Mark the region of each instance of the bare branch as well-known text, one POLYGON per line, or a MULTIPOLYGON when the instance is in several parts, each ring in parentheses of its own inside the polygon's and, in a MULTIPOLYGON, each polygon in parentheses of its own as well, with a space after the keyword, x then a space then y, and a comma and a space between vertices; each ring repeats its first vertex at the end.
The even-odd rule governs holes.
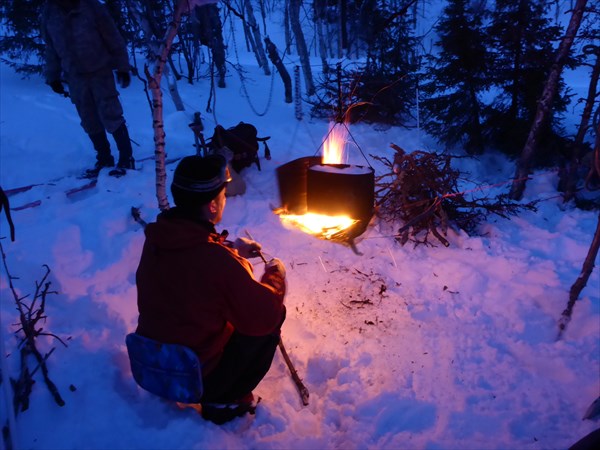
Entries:
POLYGON ((10 379, 13 390, 13 405, 15 413, 27 410, 29 406, 29 398, 34 383, 33 376, 40 368, 45 383, 56 403, 61 407, 65 404, 55 384, 50 379, 46 362, 55 349, 51 349, 46 355, 42 356, 36 346, 36 339, 40 336, 49 336, 57 340, 66 347, 66 343, 55 334, 43 331, 45 329, 37 324, 41 321, 45 321, 47 317, 45 311, 47 296, 57 292, 50 290, 51 282, 47 281, 51 271, 48 265, 43 265, 45 271, 41 280, 35 282, 35 292, 29 304, 25 302, 29 295, 19 296, 13 283, 16 278, 11 275, 8 267, 6 255, 0 241, 0 251, 9 282, 9 286, 14 298, 19 317, 18 327, 15 334, 20 336, 18 347, 20 351, 21 370, 18 379, 10 379), (31 371, 28 362, 29 356, 33 356, 38 364, 31 371))

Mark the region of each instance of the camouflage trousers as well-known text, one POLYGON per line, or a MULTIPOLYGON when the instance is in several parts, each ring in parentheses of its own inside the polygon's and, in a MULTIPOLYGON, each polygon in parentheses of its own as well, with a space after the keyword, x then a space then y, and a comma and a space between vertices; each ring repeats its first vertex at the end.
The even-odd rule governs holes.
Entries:
POLYGON ((112 70, 105 70, 91 74, 68 76, 69 91, 71 100, 75 106, 79 115, 82 127, 88 135, 98 134, 106 131, 113 134, 125 121, 123 114, 123 109, 118 97, 119 95, 112 70))

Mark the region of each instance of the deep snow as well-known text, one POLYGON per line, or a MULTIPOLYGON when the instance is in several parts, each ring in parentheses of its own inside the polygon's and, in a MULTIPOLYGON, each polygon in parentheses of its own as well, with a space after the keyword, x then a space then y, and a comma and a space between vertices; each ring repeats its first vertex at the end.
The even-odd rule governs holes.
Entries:
MULTIPOLYGON (((227 89, 217 89, 215 114, 205 113, 209 81, 179 85, 187 111, 177 112, 165 94, 165 124, 168 157, 173 158, 193 154, 193 136, 188 126, 194 111, 202 111, 207 131, 219 123, 227 127, 242 121, 255 123, 261 135, 269 135, 273 160, 262 159, 262 172, 253 167, 242 173, 249 188, 244 196, 229 198, 220 228, 237 237, 248 230, 268 254, 283 259, 288 268, 288 317, 283 328, 284 344, 311 394, 309 406, 303 407, 280 353, 256 393, 263 398, 255 417, 245 417, 220 427, 202 420, 192 409, 183 411, 137 388, 131 376, 123 336, 135 329, 137 319, 135 277, 144 233, 130 215, 131 206, 140 207, 144 218, 152 221, 158 211, 153 160, 138 162, 139 169, 118 180, 102 174, 97 187, 67 198, 63 191, 83 183, 74 176, 95 162, 92 147, 79 125, 74 107, 35 78, 22 80, 4 65, 0 65, 0 185, 7 190, 34 183, 41 184, 9 198, 13 209, 38 200, 41 205, 13 212, 17 241, 1 240, 19 295, 31 294, 47 263, 55 295, 49 296, 44 328, 68 342, 67 349, 53 339, 39 339, 42 352, 57 347, 48 360, 49 373, 67 404, 57 407, 37 373, 29 410, 17 414, 16 437, 19 448, 30 449, 347 448, 442 449, 564 449, 599 426, 597 421, 581 420, 586 408, 600 393, 600 278, 597 266, 575 307, 573 318, 562 340, 557 341, 557 321, 567 302, 569 289, 579 274, 597 223, 597 214, 562 205, 556 191, 557 175, 552 171, 536 172, 527 187, 525 201, 542 199, 537 212, 525 212, 510 220, 491 218, 482 228, 482 236, 450 233, 451 247, 400 246, 393 239, 395 228, 376 220, 357 241, 360 256, 347 247, 285 228, 271 209, 279 205, 275 167, 296 158, 315 154, 328 130, 327 122, 308 118, 297 122, 293 105, 285 104, 280 80, 264 76, 248 56, 246 81, 252 107, 245 96, 236 73, 230 71, 227 89), (257 116, 251 108, 267 113, 257 116)), ((382 169, 369 155, 391 155, 391 141, 409 150, 438 148, 419 130, 353 125, 350 131, 376 171, 382 169)), ((153 154, 151 115, 140 81, 120 93, 138 161, 153 154)), ((19 369, 15 304, 3 265, 0 280, 1 335, 8 373, 15 378, 19 369)), ((515 166, 500 156, 492 155, 463 164, 481 184, 491 185, 510 181, 515 166)), ((351 163, 365 163, 360 151, 350 146, 351 163)), ((489 188, 489 195, 507 191, 508 183, 489 188)), ((0 236, 9 236, 5 218, 0 218, 0 236)), ((574 78, 572 85, 585 87, 585 82, 574 78)), ((262 274, 262 264, 255 260, 256 273, 262 274)), ((7 419, 2 397, 2 424, 7 419)), ((168 165, 169 180, 175 165, 168 165)))

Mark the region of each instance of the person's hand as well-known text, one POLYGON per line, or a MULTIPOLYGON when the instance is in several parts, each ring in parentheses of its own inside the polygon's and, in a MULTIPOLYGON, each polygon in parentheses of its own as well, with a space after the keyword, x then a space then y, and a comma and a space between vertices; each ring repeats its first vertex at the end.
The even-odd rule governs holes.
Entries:
POLYGON ((117 71, 116 74, 117 81, 121 88, 127 88, 129 85, 131 81, 131 77, 128 71, 117 71))
POLYGON ((233 247, 238 251, 239 255, 245 258, 251 258, 260 256, 260 251, 262 247, 259 243, 250 239, 240 237, 235 240, 233 247))
POLYGON ((286 278, 286 271, 285 267, 283 263, 280 259, 276 258, 272 258, 265 266, 265 272, 267 273, 271 272, 269 273, 277 272, 281 274, 282 278, 286 278))
POLYGON ((68 94, 65 90, 63 84, 60 80, 55 80, 53 81, 48 83, 48 84, 55 93, 62 95, 66 97, 70 96, 68 94))

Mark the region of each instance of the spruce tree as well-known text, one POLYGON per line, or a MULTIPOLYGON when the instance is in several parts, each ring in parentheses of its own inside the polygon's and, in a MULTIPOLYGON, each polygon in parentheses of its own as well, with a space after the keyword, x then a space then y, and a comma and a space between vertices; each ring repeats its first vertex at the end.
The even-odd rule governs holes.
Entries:
POLYGON ((370 103, 358 117, 370 121, 397 124, 407 124, 412 121, 415 102, 417 61, 415 54, 417 41, 405 6, 394 6, 392 2, 372 0, 365 1, 357 11, 359 12, 358 37, 365 43, 367 56, 365 66, 353 72, 356 82, 355 94, 356 98, 355 103, 361 101, 370 103))
POLYGON ((3 57, 3 61, 18 72, 26 76, 36 73, 41 73, 43 68, 43 58, 44 44, 40 34, 40 13, 46 0, 5 0, 0 3, 0 22, 4 32, 0 36, 0 53, 3 57))
MULTIPOLYGON (((41 33, 41 16, 46 0, 2 0, 0 4, 0 25, 4 28, 0 38, 0 53, 3 57, 3 61, 17 72, 27 76, 34 74, 42 74, 44 65, 44 51, 45 45, 41 33)), ((124 15, 124 7, 122 0, 105 0, 106 6, 125 39, 129 37, 128 24, 124 15)))
MULTIPOLYGON (((487 29, 488 43, 493 52, 494 68, 492 75, 493 87, 497 94, 489 109, 488 136, 490 144, 511 155, 517 155, 523 148, 537 108, 537 103, 554 60, 555 50, 561 36, 561 29, 553 23, 546 13, 550 3, 546 0, 497 0, 495 10, 490 25, 487 29)), ((562 112, 566 110, 568 99, 565 89, 565 83, 561 81, 552 106, 552 114, 544 126, 543 145, 554 149, 554 155, 562 146, 560 122, 562 112)), ((571 67, 574 61, 570 60, 565 66, 571 67)))
POLYGON ((462 145, 469 154, 482 153, 484 149, 483 114, 484 107, 480 95, 489 87, 490 81, 488 75, 490 61, 489 53, 485 47, 482 26, 485 15, 482 10, 474 10, 471 6, 469 0, 449 0, 441 19, 435 29, 439 38, 435 44, 440 52, 426 57, 427 65, 422 86, 422 105, 425 113, 424 129, 448 147, 462 145))
POLYGON ((416 40, 413 29, 410 23, 406 5, 400 6, 381 0, 366 0, 362 2, 348 2, 346 6, 348 30, 348 39, 358 58, 363 58, 364 62, 347 64, 341 72, 324 74, 319 84, 319 93, 320 101, 313 103, 313 116, 331 116, 334 109, 336 120, 362 121, 392 124, 407 124, 412 122, 416 88, 415 83, 416 60, 415 56, 416 40))

